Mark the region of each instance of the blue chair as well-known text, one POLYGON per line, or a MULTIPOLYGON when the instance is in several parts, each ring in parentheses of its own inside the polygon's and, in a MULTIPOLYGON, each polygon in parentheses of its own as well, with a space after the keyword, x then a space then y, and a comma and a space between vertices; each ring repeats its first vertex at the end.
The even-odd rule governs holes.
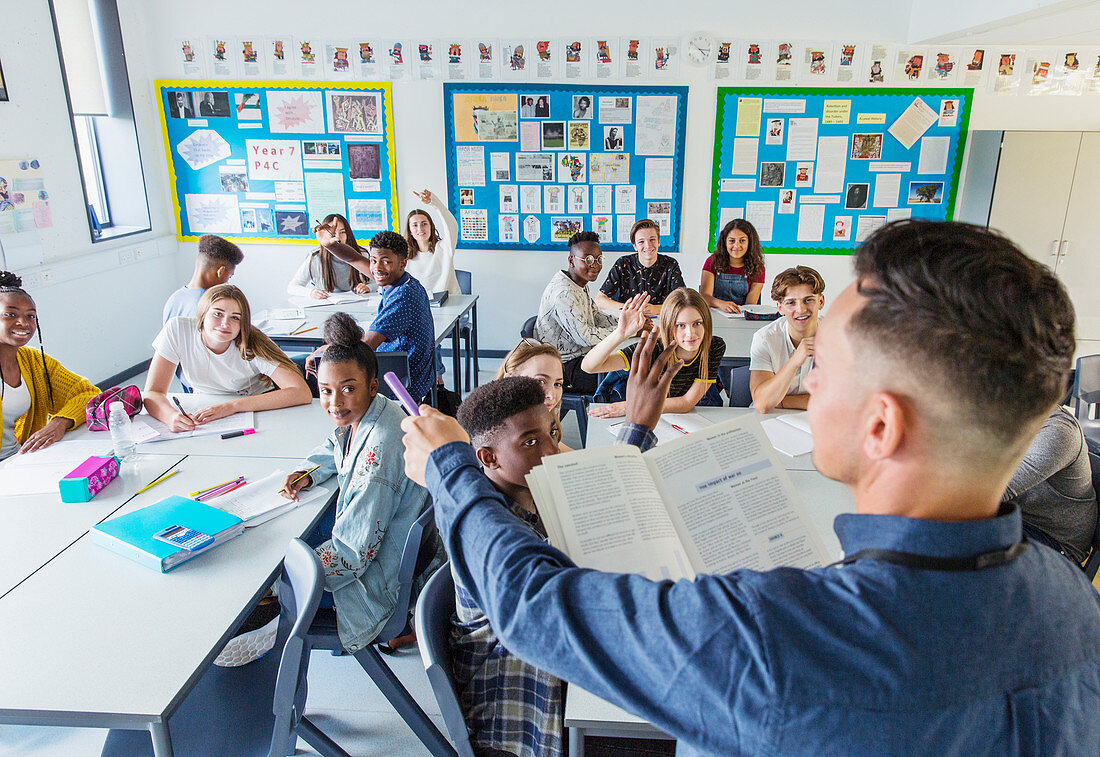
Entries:
MULTIPOLYGON (((463 316, 459 324, 460 338, 464 341, 466 362, 465 367, 466 373, 465 392, 471 391, 471 372, 473 377, 473 386, 479 385, 479 362, 474 335, 474 330, 470 316, 463 316), (472 360, 472 373, 471 370, 471 358, 472 360)), ((455 273, 461 293, 465 295, 472 295, 472 274, 468 271, 455 269, 455 273)))
POLYGON ((403 385, 407 387, 409 383, 410 372, 407 352, 401 351, 392 352, 375 352, 378 363, 379 392, 391 399, 398 399, 388 385, 382 378, 387 372, 393 372, 400 380, 403 385))
POLYGON ((1082 429, 1091 452, 1100 453, 1100 419, 1090 418, 1091 407, 1100 402, 1100 355, 1081 356, 1077 359, 1072 392, 1074 400, 1075 415, 1082 429))
MULTIPOLYGON (((1084 564, 1083 568, 1086 575, 1091 582, 1100 568, 1100 520, 1099 518, 1092 539, 1091 552, 1084 564)), ((1093 488, 1096 492, 1100 494, 1100 456, 1089 452, 1089 458, 1093 488)))
POLYGON ((729 395, 729 407, 750 407, 752 403, 752 396, 749 388, 750 370, 748 365, 744 364, 744 360, 739 358, 724 358, 719 366, 719 379, 729 395))
MULTIPOLYGON (((565 393, 562 397, 560 418, 564 418, 571 409, 576 415, 579 434, 583 448, 586 445, 588 421, 587 413, 591 398, 585 395, 565 393)), ((521 338, 534 338, 534 332, 537 316, 532 316, 526 320, 520 332, 521 338)))
MULTIPOLYGON (((310 653, 316 649, 342 652, 343 648, 337 631, 335 610, 318 608, 323 584, 323 568, 314 551, 299 539, 293 539, 289 546, 280 583, 280 600, 283 617, 295 619, 281 657, 273 704, 275 723, 268 757, 283 757, 294 754, 298 735, 325 757, 348 757, 348 753, 304 715, 307 696, 307 676, 310 653)), ((438 540, 433 508, 429 507, 414 523, 407 537, 399 569, 398 601, 394 613, 379 633, 376 642, 389 640, 402 634, 407 626, 414 599, 414 586, 437 554, 438 540)), ((433 755, 452 757, 455 752, 427 715, 404 687, 373 645, 368 645, 352 655, 415 734, 433 755)))
POLYGON ((449 564, 445 564, 427 582, 416 605, 414 620, 419 647, 425 670, 450 737, 459 757, 474 757, 474 752, 469 740, 469 734, 460 704, 454 677, 450 643, 451 619, 455 609, 455 587, 449 564))

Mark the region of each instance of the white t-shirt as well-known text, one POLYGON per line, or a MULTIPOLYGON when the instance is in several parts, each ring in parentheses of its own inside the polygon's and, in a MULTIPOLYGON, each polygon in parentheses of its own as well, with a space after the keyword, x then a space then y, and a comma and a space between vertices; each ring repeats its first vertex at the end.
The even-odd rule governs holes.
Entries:
POLYGON ((31 403, 31 398, 26 380, 21 380, 19 387, 12 387, 5 384, 2 402, 2 413, 3 417, 2 430, 0 437, 0 460, 4 459, 17 452, 20 447, 14 433, 15 423, 29 411, 31 403))
MULTIPOLYGON (((753 336, 750 352, 750 370, 769 371, 777 374, 795 352, 796 348, 790 337, 786 317, 781 317, 766 326, 756 331, 753 336)), ((809 394, 804 384, 805 379, 812 368, 812 360, 807 359, 799 368, 786 394, 809 394)))
POLYGON ((243 359, 237 346, 233 344, 223 353, 219 355, 210 350, 203 342, 195 318, 176 317, 169 320, 155 339, 152 345, 158 355, 181 366, 184 380, 198 394, 238 394, 244 396, 260 393, 267 388, 266 383, 259 379, 260 374, 270 376, 277 370, 278 364, 256 357, 249 361, 243 359))
POLYGON ((435 224, 440 238, 433 253, 420 253, 408 260, 406 270, 421 283, 430 296, 434 292, 447 291, 452 295, 461 294, 454 269, 454 245, 458 235, 457 222, 446 205, 433 194, 431 206, 438 211, 441 222, 435 224))

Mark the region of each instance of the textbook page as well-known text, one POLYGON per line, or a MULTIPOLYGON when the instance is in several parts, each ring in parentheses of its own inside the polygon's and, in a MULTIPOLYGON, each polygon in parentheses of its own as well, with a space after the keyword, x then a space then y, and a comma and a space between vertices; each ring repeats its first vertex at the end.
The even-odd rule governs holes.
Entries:
POLYGON ((553 545, 564 551, 578 566, 605 571, 640 573, 653 580, 693 578, 694 573, 639 449, 629 445, 615 445, 610 447, 582 450, 548 457, 528 475, 527 480, 553 545))
POLYGON ((754 415, 746 415, 711 427, 648 451, 644 457, 697 573, 725 573, 738 568, 765 570, 780 566, 804 568, 819 567, 827 562, 826 551, 789 477, 754 415))

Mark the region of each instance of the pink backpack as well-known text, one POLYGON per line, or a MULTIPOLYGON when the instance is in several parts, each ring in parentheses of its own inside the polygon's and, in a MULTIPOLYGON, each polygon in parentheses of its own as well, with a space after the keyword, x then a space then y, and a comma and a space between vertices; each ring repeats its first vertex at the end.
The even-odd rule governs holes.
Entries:
POLYGON ((109 429, 110 402, 121 401, 128 415, 132 418, 138 414, 142 408, 142 399, 140 391, 134 384, 123 388, 115 386, 108 389, 89 400, 86 406, 86 423, 89 430, 94 431, 105 431, 109 429))

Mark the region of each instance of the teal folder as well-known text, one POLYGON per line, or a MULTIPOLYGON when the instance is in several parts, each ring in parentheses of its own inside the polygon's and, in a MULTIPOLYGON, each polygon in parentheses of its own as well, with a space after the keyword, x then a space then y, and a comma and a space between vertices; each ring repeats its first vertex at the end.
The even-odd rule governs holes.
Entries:
POLYGON ((180 496, 171 496, 154 504, 96 525, 89 533, 91 541, 150 568, 166 572, 188 560, 244 532, 244 523, 240 518, 209 505, 180 496), (173 525, 183 526, 215 537, 214 542, 203 549, 194 551, 183 550, 164 542, 154 539, 153 535, 173 525))

